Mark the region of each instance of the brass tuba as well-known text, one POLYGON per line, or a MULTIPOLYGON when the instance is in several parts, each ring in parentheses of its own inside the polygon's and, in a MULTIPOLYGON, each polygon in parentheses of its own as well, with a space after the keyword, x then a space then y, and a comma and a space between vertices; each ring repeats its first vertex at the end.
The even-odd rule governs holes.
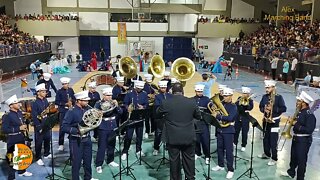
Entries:
POLYGON ((186 84, 185 81, 187 81, 191 79, 194 76, 195 72, 195 65, 192 60, 191 60, 188 58, 183 57, 176 59, 173 63, 171 69, 171 71, 174 77, 177 79, 184 85, 186 84))
POLYGON ((82 119, 86 127, 80 126, 79 124, 79 131, 81 136, 90 131, 96 128, 100 125, 102 121, 102 117, 103 115, 102 111, 101 111, 97 109, 94 108, 87 110, 83 115, 82 119))
POLYGON ((127 56, 128 57, 124 57, 120 59, 119 64, 119 70, 123 76, 127 78, 127 79, 131 79, 137 75, 137 65, 135 61, 131 58, 127 56))
POLYGON ((151 60, 149 67, 150 69, 150 73, 148 68, 148 73, 152 74, 154 77, 159 78, 163 77, 165 70, 165 63, 163 59, 160 55, 154 55, 151 60))
MULTIPOLYGON (((221 101, 220 100, 218 92, 217 94, 216 94, 212 97, 210 98, 211 102, 208 103, 207 107, 211 113, 212 114, 214 113, 212 112, 217 112, 219 114, 226 116, 228 116, 228 113, 224 107, 221 101)), ((223 120, 220 124, 221 127, 227 127, 231 125, 229 122, 223 122, 223 120)))

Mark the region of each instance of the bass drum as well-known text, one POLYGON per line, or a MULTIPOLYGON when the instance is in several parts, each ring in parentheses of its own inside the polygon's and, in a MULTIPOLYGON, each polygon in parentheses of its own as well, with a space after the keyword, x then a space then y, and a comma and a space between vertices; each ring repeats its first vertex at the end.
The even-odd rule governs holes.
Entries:
POLYGON ((6 142, 6 138, 7 140, 6 136, 7 135, 2 132, 2 118, 5 113, 4 112, 0 112, 0 141, 6 142))

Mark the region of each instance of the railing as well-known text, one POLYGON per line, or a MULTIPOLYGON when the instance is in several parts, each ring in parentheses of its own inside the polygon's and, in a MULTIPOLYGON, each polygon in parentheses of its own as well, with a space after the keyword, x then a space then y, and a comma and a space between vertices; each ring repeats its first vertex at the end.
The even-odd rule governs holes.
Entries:
POLYGON ((314 62, 315 60, 318 61, 314 58, 318 55, 320 55, 320 49, 318 48, 309 49, 303 48, 296 48, 276 47, 271 47, 267 46, 256 48, 258 47, 254 47, 247 45, 230 45, 224 44, 224 51, 226 52, 245 55, 253 55, 257 53, 261 56, 264 57, 270 57, 274 52, 278 52, 280 58, 287 58, 293 55, 298 58, 299 62, 305 61, 314 62))
POLYGON ((9 57, 20 56, 25 55, 51 51, 51 43, 33 43, 31 44, 25 44, 7 45, 0 45, 0 58, 5 58, 9 57))

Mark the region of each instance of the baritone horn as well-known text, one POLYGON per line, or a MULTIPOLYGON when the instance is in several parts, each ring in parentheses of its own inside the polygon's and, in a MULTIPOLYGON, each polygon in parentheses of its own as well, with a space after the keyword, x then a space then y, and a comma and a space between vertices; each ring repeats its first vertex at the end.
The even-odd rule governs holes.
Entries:
POLYGON ((194 76, 195 72, 195 65, 191 59, 184 57, 182 57, 177 59, 173 62, 171 69, 171 72, 175 78, 179 80, 182 84, 186 84, 182 82, 184 82, 189 80, 194 76))
POLYGON ((120 59, 119 64, 119 70, 123 76, 127 78, 127 79, 131 79, 135 77, 137 74, 137 65, 135 61, 130 57, 126 56, 128 57, 124 57, 120 59))
MULTIPOLYGON (((211 113, 212 115, 215 112, 224 116, 228 116, 228 113, 222 103, 219 98, 219 94, 218 93, 216 94, 212 97, 210 98, 211 102, 208 103, 207 107, 211 113)), ((220 126, 223 127, 227 127, 231 125, 229 122, 226 122, 222 121, 221 123, 220 121, 220 126)))

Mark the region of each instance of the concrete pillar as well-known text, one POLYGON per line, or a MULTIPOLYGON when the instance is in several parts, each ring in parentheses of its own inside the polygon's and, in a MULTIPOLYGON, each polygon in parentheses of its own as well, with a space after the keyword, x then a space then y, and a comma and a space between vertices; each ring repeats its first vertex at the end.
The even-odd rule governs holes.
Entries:
POLYGON ((313 21, 317 19, 320 20, 320 8, 319 10, 320 4, 320 0, 313 0, 312 7, 312 19, 313 21))

